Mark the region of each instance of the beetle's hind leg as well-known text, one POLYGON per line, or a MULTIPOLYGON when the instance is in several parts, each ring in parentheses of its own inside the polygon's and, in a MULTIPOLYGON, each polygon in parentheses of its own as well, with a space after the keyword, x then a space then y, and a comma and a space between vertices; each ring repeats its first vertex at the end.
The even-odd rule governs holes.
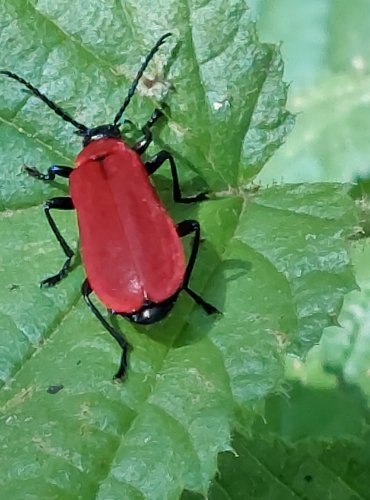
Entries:
POLYGON ((207 302, 199 295, 189 288, 189 283, 191 275, 196 259, 199 247, 200 239, 200 226, 198 222, 194 220, 187 220, 180 222, 177 226, 177 232, 180 237, 182 237, 192 233, 194 233, 194 238, 191 252, 190 256, 185 272, 182 288, 185 291, 191 296, 194 301, 204 309, 207 314, 211 314, 220 313, 218 309, 211 304, 207 302))
POLYGON ((61 234, 55 222, 50 213, 50 209, 69 210, 74 209, 73 203, 71 197, 56 197, 49 200, 44 203, 44 211, 49 224, 65 255, 67 257, 60 271, 56 274, 41 281, 41 286, 53 286, 63 279, 67 274, 70 269, 72 260, 74 253, 61 234))
POLYGON ((118 379, 122 379, 126 373, 127 365, 127 360, 128 352, 130 345, 122 335, 119 331, 115 330, 111 324, 106 320, 97 308, 92 302, 90 298, 90 295, 93 291, 87 278, 83 283, 81 288, 81 292, 85 301, 87 305, 91 311, 102 325, 118 343, 122 349, 122 353, 120 362, 120 366, 118 371, 113 378, 118 379))

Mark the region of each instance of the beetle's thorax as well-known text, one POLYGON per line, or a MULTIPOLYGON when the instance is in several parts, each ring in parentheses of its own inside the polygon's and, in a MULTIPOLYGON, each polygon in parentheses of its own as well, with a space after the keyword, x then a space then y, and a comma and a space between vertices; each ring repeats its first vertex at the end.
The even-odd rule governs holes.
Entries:
POLYGON ((75 160, 75 167, 77 168, 87 161, 100 162, 107 158, 117 153, 126 157, 127 153, 129 156, 137 154, 120 138, 106 136, 100 137, 95 136, 93 140, 91 140, 86 144, 78 155, 75 160))

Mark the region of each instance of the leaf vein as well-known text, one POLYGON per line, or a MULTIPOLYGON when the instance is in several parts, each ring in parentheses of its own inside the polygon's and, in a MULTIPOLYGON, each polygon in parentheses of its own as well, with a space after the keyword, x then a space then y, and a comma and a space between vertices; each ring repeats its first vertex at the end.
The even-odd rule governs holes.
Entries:
MULTIPOLYGON (((251 111, 244 126, 245 130, 244 138, 246 136, 250 128, 251 123, 257 106, 259 102, 259 98, 261 94, 262 90, 269 75, 272 62, 279 49, 275 48, 275 50, 270 52, 271 54, 264 68, 263 78, 261 79, 259 88, 257 92, 255 92, 255 98, 253 102, 251 102, 251 111)), ((244 140, 240 141, 240 149, 239 153, 234 156, 239 159, 237 163, 237 167, 236 178, 239 179, 240 175, 240 169, 242 161, 242 157, 244 140)), ((240 182, 237 183, 240 184, 240 182)))

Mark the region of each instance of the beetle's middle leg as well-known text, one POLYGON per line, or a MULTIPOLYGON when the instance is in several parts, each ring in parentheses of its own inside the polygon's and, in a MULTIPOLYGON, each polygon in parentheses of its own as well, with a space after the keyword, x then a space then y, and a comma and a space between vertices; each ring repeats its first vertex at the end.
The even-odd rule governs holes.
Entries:
MULTIPOLYGON (((50 213, 50 209, 70 210, 74 209, 71 197, 57 197, 49 200, 44 203, 44 211, 49 224, 60 245, 62 248, 64 253, 67 258, 61 270, 56 274, 41 281, 41 286, 53 286, 64 278, 67 274, 70 268, 72 259, 74 253, 61 234, 55 222, 50 213)), ((24 168, 29 175, 37 179, 44 181, 52 181, 57 176, 68 178, 74 169, 68 166, 56 165, 52 165, 45 174, 41 172, 36 168, 25 165, 24 168)))
POLYGON ((56 274, 41 281, 41 286, 53 286, 64 278, 67 274, 71 266, 71 261, 74 253, 61 234, 55 222, 50 213, 50 209, 69 210, 74 209, 73 203, 71 197, 56 197, 49 200, 44 203, 44 211, 49 224, 65 255, 67 257, 60 271, 56 274))
POLYGON ((200 238, 200 226, 198 222, 194 220, 186 220, 177 224, 177 232, 180 237, 186 236, 191 233, 194 233, 194 238, 191 252, 190 256, 185 272, 182 288, 185 291, 191 296, 194 301, 204 309, 207 314, 212 314, 219 313, 218 309, 211 304, 207 302, 199 295, 189 288, 189 283, 191 275, 196 259, 199 248, 200 238))

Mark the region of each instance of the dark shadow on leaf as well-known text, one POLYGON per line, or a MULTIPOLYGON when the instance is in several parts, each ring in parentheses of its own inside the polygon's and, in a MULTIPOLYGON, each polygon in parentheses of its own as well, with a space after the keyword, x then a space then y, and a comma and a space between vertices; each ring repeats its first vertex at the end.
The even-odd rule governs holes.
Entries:
POLYGON ((231 270, 236 270, 237 272, 225 279, 226 283, 234 281, 244 276, 251 271, 253 266, 251 262, 240 260, 242 259, 229 259, 224 261, 221 265, 222 271, 231 270))

